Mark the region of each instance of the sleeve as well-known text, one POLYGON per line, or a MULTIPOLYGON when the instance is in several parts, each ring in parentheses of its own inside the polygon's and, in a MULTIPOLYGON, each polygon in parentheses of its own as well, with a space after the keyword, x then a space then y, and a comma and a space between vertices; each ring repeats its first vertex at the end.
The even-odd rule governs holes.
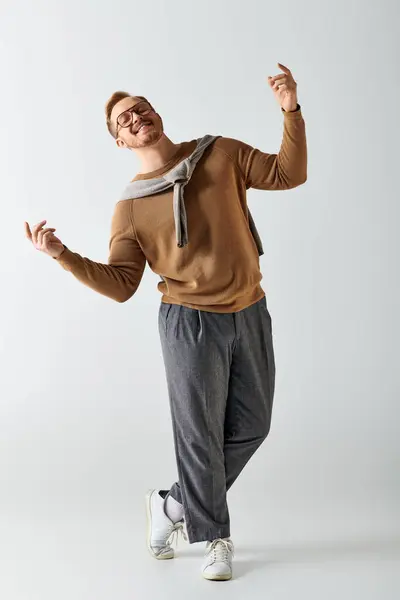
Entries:
POLYGON ((236 162, 244 180, 247 189, 252 188, 263 190, 285 190, 294 188, 304 183, 307 179, 307 148, 305 128, 305 123, 301 112, 301 108, 298 104, 297 110, 292 112, 286 112, 282 110, 284 117, 284 126, 282 143, 278 154, 265 153, 239 141, 236 153, 236 162))
POLYGON ((66 270, 73 274, 76 279, 93 290, 114 300, 121 303, 131 298, 138 288, 143 275, 146 263, 146 258, 136 238, 131 212, 131 203, 127 201, 117 203, 112 220, 108 264, 98 263, 71 251, 67 247, 56 261, 66 270))

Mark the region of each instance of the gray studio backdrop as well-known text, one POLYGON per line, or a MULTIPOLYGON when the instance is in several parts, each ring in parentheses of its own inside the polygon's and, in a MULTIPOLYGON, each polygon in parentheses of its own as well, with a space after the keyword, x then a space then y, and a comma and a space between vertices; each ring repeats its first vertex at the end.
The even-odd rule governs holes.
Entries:
MULTIPOLYGON (((261 262, 274 331, 277 371, 276 395, 271 435, 230 493, 232 535, 238 543, 260 537, 286 544, 317 540, 391 539, 399 533, 399 281, 398 133, 399 79, 395 2, 288 2, 284 3, 215 1, 189 2, 37 2, 3 2, 1 6, 1 151, 0 438, 0 521, 10 540, 2 549, 7 581, 11 583, 13 559, 42 523, 70 523, 94 519, 120 523, 125 536, 140 545, 144 531, 143 496, 148 487, 167 487, 176 476, 166 385, 157 329, 158 279, 148 268, 136 297, 120 305, 81 285, 51 259, 33 250, 23 236, 23 220, 35 223, 45 217, 68 247, 96 261, 107 262, 110 223, 115 201, 138 167, 133 155, 116 148, 104 125, 103 105, 111 93, 119 88, 149 97, 163 117, 167 134, 176 142, 211 133, 238 138, 271 153, 280 147, 283 119, 265 78, 278 72, 278 60, 293 70, 306 123, 309 151, 308 182, 290 192, 249 192, 249 202, 266 250, 261 262)), ((54 537, 48 546, 61 553, 54 537)))

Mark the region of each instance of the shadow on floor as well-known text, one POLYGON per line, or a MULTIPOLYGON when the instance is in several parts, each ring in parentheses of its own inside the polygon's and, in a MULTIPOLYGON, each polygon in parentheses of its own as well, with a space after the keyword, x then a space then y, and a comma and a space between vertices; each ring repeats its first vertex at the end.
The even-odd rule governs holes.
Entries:
MULTIPOLYGON (((235 578, 242 577, 253 571, 264 569, 271 565, 308 564, 317 564, 328 562, 348 560, 355 561, 360 561, 372 559, 379 561, 400 559, 400 539, 390 539, 341 540, 297 543, 283 546, 276 545, 254 546, 236 546, 234 565, 235 578)), ((178 550, 179 558, 194 558, 198 559, 203 556, 204 549, 202 544, 195 544, 190 549, 182 547, 178 550)))
POLYGON ((270 565, 307 564, 349 560, 354 561, 362 561, 371 559, 379 561, 400 559, 400 539, 372 539, 368 540, 343 540, 297 543, 285 546, 271 546, 243 547, 237 548, 237 558, 234 562, 235 573, 237 577, 243 576, 248 573, 260 569, 264 569, 270 565))

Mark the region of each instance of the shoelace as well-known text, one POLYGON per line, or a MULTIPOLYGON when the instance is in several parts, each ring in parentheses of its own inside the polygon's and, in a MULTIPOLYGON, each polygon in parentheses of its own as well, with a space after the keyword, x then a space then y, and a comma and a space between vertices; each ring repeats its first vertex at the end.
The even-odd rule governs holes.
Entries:
POLYGON ((208 553, 213 563, 214 562, 228 562, 229 557, 229 553, 231 553, 233 557, 234 551, 233 544, 231 541, 220 539, 215 539, 211 544, 208 549, 208 553))
POLYGON ((169 546, 176 544, 177 547, 178 545, 179 537, 182 536, 182 537, 186 542, 188 538, 184 529, 184 525, 183 521, 181 521, 171 525, 171 530, 168 537, 166 541, 166 545, 169 546))

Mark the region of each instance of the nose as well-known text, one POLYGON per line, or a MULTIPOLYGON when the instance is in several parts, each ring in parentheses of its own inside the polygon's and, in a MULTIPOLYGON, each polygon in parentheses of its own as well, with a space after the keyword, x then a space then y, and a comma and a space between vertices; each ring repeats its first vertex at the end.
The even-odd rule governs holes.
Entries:
POLYGON ((136 126, 141 119, 142 118, 138 115, 133 114, 132 116, 131 131, 132 129, 132 133, 136 127, 136 126))

